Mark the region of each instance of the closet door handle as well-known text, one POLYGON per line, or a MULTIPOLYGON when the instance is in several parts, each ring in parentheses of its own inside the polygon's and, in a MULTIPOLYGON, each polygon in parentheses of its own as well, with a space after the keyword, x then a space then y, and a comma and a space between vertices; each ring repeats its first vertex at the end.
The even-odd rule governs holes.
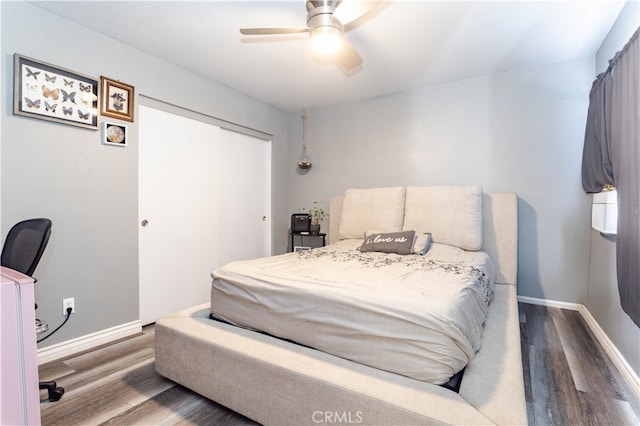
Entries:
POLYGON ((146 227, 148 224, 149 223, 148 220, 145 219, 141 221, 141 225, 142 227, 146 227))

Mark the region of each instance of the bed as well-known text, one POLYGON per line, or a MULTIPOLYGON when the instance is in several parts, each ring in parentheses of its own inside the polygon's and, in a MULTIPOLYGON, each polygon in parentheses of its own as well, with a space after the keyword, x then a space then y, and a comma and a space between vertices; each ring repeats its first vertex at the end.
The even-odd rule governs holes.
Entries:
POLYGON ((159 373, 263 424, 361 423, 366 424, 526 424, 515 283, 517 270, 517 197, 513 194, 483 194, 479 187, 438 186, 353 189, 331 199, 328 247, 227 265, 213 272, 211 303, 167 316, 156 323, 156 368, 159 373), (445 385, 461 375, 454 391, 445 385))

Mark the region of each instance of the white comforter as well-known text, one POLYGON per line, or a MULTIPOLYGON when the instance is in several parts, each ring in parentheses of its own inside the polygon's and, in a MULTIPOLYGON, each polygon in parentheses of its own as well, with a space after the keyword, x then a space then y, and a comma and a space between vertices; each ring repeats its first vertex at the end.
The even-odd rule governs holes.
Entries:
POLYGON ((364 364, 431 383, 442 384, 466 365, 480 347, 482 328, 492 296, 495 273, 492 260, 484 252, 469 252, 450 246, 434 244, 425 256, 387 254, 372 252, 362 253, 356 250, 362 240, 346 240, 323 248, 253 260, 230 263, 212 273, 211 307, 213 316, 236 325, 258 330, 364 364))

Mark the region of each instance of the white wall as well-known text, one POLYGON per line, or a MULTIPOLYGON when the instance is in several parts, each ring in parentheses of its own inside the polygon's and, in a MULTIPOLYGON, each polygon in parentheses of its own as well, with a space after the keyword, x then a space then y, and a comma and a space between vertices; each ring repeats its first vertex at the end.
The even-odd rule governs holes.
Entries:
MULTIPOLYGON (((640 376, 640 330, 621 308, 617 282, 615 238, 606 238, 596 231, 592 231, 590 241, 590 259, 589 264, 588 297, 585 304, 593 316, 636 373, 640 376)), ((594 75, 605 71, 608 65, 608 61, 626 44, 632 35, 640 25, 640 2, 627 2, 596 55, 596 67, 594 75)))
POLYGON ((581 303, 585 303, 589 252, 590 199, 581 189, 581 160, 589 89, 593 79, 594 57, 535 67, 526 70, 488 76, 435 87, 430 87, 345 105, 308 111, 308 143, 314 166, 308 174, 297 173, 295 166, 301 147, 301 120, 299 114, 289 114, 290 140, 290 208, 292 212, 321 199, 327 206, 329 197, 351 187, 370 187, 396 185, 479 184, 487 191, 517 193, 519 197, 519 295, 581 303))
POLYGON ((43 216, 53 220, 52 237, 37 271, 36 297, 39 304, 37 316, 54 326, 63 320, 61 303, 63 298, 75 296, 76 312, 69 323, 50 339, 42 343, 42 347, 138 320, 138 266, 137 179, 138 169, 137 122, 129 123, 128 146, 124 148, 100 145, 100 132, 12 115, 13 73, 13 54, 18 53, 97 78, 103 75, 134 85, 138 93, 273 135, 272 178, 275 253, 285 251, 287 243, 288 174, 285 163, 287 156, 287 114, 281 111, 82 27, 25 2, 0 2, 2 9, 2 130, 1 148, 2 170, 1 228, 3 237, 14 223, 25 218, 43 216))

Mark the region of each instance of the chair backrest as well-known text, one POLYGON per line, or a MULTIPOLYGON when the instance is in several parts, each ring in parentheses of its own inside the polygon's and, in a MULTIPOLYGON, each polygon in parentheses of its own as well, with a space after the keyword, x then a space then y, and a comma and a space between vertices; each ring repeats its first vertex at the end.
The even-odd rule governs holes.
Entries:
POLYGON ((22 221, 13 226, 8 234, 4 244, 1 256, 1 265, 15 270, 29 276, 32 276, 48 242, 51 231, 52 224, 51 220, 44 218, 38 218, 22 221))

